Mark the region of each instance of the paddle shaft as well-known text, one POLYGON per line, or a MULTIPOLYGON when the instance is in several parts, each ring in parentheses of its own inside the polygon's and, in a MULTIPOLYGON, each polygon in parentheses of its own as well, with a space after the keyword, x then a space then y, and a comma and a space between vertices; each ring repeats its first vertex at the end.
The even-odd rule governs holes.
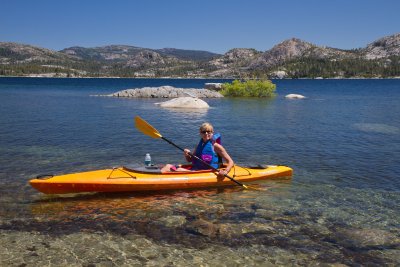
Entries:
MULTIPOLYGON (((195 158, 195 159, 200 161, 204 164, 210 168, 214 171, 218 172, 218 169, 215 168, 206 162, 195 155, 189 152, 189 154, 190 156, 195 158)), ((171 141, 164 137, 160 137, 164 140, 170 144, 174 146, 180 150, 184 152, 184 149, 180 147, 171 141)), ((224 174, 224 176, 228 178, 232 181, 241 186, 247 188, 245 185, 239 182, 232 177, 231 178, 228 174, 224 174)))

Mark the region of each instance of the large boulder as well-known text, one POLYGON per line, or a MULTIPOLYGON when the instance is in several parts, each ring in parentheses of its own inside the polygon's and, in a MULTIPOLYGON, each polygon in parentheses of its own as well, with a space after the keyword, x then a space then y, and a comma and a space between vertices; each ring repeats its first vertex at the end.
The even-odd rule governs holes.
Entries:
POLYGON ((270 77, 274 79, 283 79, 287 77, 288 75, 285 71, 279 70, 281 71, 274 71, 270 73, 270 77))
POLYGON ((306 98, 305 96, 298 94, 289 94, 285 96, 286 98, 291 99, 302 99, 306 98))
POLYGON ((204 101, 198 98, 190 97, 179 97, 166 101, 167 102, 155 103, 155 104, 165 108, 175 108, 200 109, 204 109, 209 108, 209 105, 204 101))
POLYGON ((222 85, 224 84, 220 83, 205 83, 204 88, 209 90, 218 91, 222 90, 222 85))

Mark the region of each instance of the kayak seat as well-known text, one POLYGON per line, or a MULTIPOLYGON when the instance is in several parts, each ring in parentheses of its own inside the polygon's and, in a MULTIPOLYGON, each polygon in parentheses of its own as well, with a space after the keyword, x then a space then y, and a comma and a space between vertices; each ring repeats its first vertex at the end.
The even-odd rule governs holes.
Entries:
POLYGON ((268 165, 262 164, 256 164, 254 165, 249 165, 244 167, 244 168, 255 169, 264 169, 268 168, 268 165))
POLYGON ((122 166, 123 169, 129 171, 133 172, 148 173, 160 173, 161 175, 161 169, 157 166, 122 166))

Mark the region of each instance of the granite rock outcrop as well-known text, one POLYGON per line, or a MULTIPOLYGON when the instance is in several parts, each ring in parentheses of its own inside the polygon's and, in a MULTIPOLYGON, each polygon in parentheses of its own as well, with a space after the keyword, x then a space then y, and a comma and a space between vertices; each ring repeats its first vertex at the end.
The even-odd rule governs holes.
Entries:
POLYGON ((209 107, 208 103, 201 99, 192 97, 177 97, 179 98, 174 98, 170 100, 164 102, 158 103, 155 104, 165 108, 169 108, 198 109, 205 109, 209 108, 209 107))
POLYGON ((116 92, 112 94, 106 95, 112 97, 139 98, 171 98, 184 97, 207 98, 219 98, 224 97, 220 93, 215 91, 206 89, 186 88, 177 88, 170 86, 162 86, 158 87, 148 87, 132 89, 128 89, 116 92))

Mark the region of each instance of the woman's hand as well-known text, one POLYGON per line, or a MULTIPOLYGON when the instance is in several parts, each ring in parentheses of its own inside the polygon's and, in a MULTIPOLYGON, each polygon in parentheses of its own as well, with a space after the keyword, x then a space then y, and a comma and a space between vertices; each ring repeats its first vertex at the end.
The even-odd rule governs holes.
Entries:
POLYGON ((185 158, 189 163, 191 160, 191 151, 190 150, 186 148, 185 150, 184 148, 184 154, 185 158))
POLYGON ((221 177, 225 177, 226 174, 227 176, 228 172, 224 169, 220 169, 218 173, 218 176, 221 177))

